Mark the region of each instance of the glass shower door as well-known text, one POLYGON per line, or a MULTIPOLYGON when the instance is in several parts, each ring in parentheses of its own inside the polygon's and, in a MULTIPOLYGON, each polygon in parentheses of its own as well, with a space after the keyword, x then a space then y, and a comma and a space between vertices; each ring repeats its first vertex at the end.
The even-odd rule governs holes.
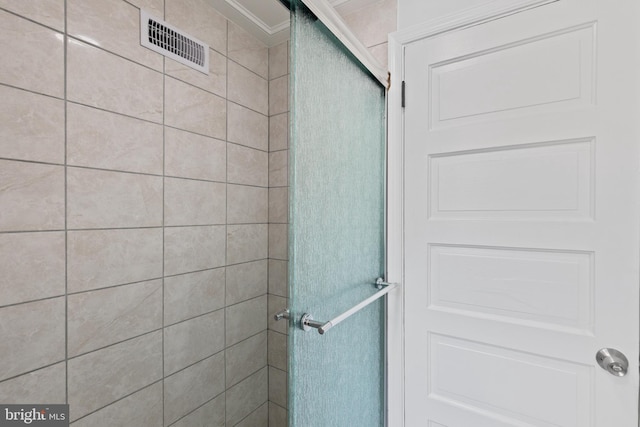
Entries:
POLYGON ((289 278, 290 311, 289 348, 289 426, 296 427, 373 427, 384 425, 384 298, 379 299, 322 335, 315 329, 305 331, 300 328, 300 317, 307 312, 317 321, 328 321, 377 292, 374 282, 384 273, 385 111, 385 93, 383 88, 300 1, 292 1, 291 80, 289 278))

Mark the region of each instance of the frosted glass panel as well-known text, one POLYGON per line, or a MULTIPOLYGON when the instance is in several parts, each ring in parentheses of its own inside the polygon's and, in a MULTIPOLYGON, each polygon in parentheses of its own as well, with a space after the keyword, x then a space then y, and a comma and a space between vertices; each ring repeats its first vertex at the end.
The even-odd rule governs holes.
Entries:
POLYGON ((290 307, 292 314, 289 339, 290 360, 289 379, 289 419, 291 427, 374 427, 384 425, 384 299, 379 300, 320 336, 315 329, 304 333, 297 325, 302 313, 310 313, 317 321, 327 321, 376 292, 374 280, 384 273, 384 186, 385 174, 384 113, 384 90, 305 7, 296 1, 292 6, 291 80, 290 197, 289 263, 290 307))

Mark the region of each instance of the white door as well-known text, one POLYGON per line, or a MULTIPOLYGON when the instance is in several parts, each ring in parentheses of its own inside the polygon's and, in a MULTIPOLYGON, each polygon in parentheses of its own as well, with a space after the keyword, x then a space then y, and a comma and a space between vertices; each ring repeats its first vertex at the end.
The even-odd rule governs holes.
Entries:
POLYGON ((639 229, 640 111, 638 107, 640 70, 640 9, 637 0, 563 0, 496 20, 411 43, 405 49, 406 106, 405 113, 405 406, 406 427, 486 427, 490 426, 633 427, 638 426, 639 273, 639 229), (625 354, 630 364, 626 376, 614 376, 596 364, 596 352, 602 348, 614 348, 625 354))

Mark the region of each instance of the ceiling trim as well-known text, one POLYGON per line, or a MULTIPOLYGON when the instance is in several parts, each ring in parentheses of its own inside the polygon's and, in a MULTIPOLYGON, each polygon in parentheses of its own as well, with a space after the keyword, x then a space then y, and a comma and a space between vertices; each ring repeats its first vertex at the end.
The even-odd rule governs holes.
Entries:
POLYGON ((265 32, 270 36, 289 27, 289 20, 286 20, 275 26, 270 26, 257 16, 251 11, 241 4, 234 0, 225 0, 226 3, 232 7, 237 11, 242 14, 250 21, 261 29, 265 32))
MULTIPOLYGON (((280 4, 278 0, 264 0, 258 3, 254 6, 245 6, 238 0, 206 0, 219 12, 232 22, 238 25, 269 47, 276 45, 285 41, 289 38, 289 20, 288 18, 279 23, 272 25, 266 24, 264 12, 272 7, 286 7, 280 4)), ((379 3, 385 0, 327 0, 339 14, 343 16, 355 13, 361 8, 379 3)))

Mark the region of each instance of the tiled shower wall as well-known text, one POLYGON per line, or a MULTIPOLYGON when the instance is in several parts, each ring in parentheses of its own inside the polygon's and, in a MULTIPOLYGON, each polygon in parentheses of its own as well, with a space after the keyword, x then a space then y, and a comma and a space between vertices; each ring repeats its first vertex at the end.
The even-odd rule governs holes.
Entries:
POLYGON ((268 351, 269 373, 269 427, 287 427, 287 321, 274 322, 272 314, 283 308, 288 307, 287 265, 288 255, 288 137, 289 97, 289 46, 286 42, 269 49, 269 121, 270 125, 269 140, 269 293, 268 298, 269 312, 268 351))
POLYGON ((388 34, 397 30, 397 0, 379 0, 371 5, 357 10, 342 17, 353 32, 368 49, 373 56, 379 61, 379 63, 386 67, 388 62, 388 34))
MULTIPOLYGON (((282 368, 283 353, 271 353, 272 368, 267 367, 267 339, 283 341, 267 328, 268 271, 272 265, 271 279, 282 274, 287 248, 281 249, 282 217, 269 207, 269 179, 277 183, 278 171, 269 171, 269 76, 268 49, 214 11, 205 0, 0 0, 0 265, 0 403, 70 403, 72 426, 267 426, 269 383, 284 378, 269 371, 282 368), (210 75, 206 76, 139 46, 139 6, 211 45, 210 75)), ((274 278, 271 293, 280 295, 283 284, 274 278)))

